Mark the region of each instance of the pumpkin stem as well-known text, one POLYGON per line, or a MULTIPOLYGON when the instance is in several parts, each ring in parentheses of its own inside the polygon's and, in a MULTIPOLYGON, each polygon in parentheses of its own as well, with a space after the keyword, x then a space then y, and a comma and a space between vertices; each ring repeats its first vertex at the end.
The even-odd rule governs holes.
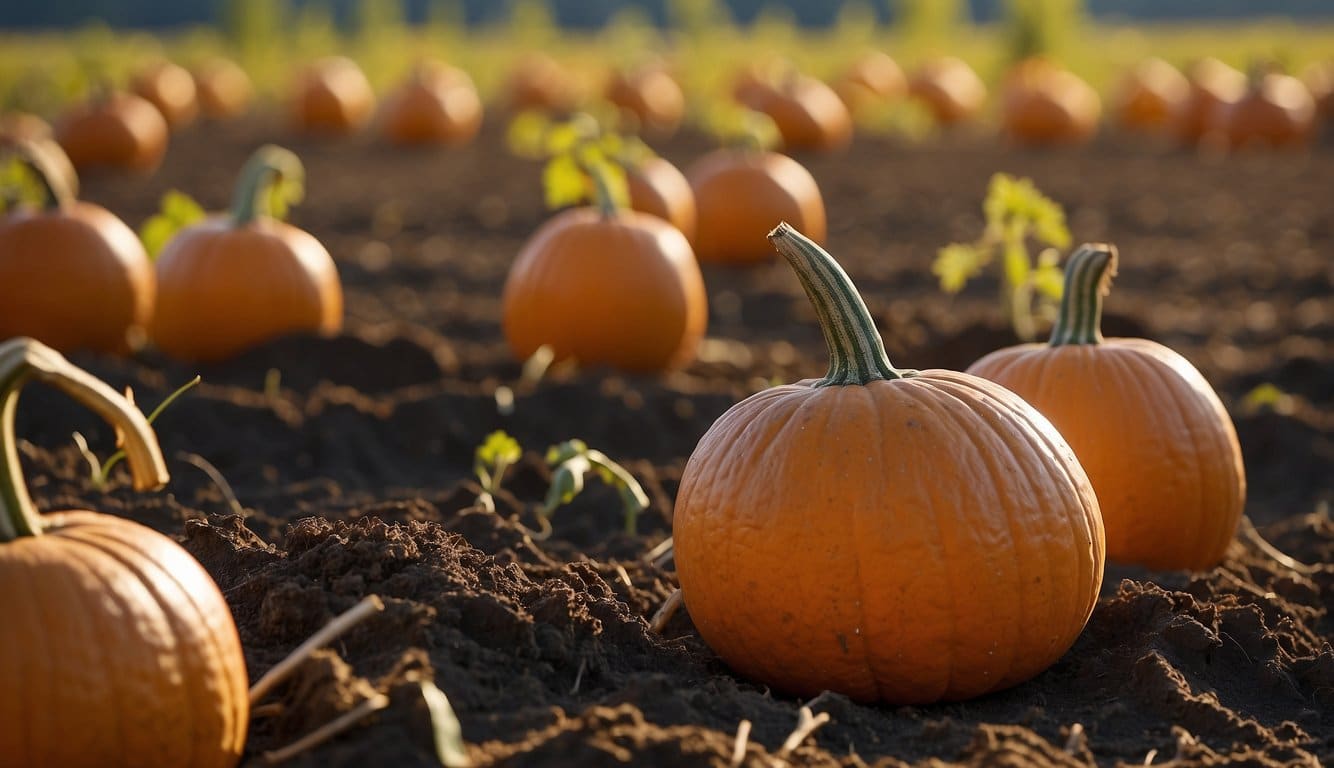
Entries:
POLYGON ((29 170, 42 191, 41 209, 47 211, 61 209, 75 202, 77 195, 77 176, 70 161, 58 144, 49 140, 22 140, 15 147, 18 160, 29 170))
POLYGON ((913 372, 894 369, 887 356, 882 339, 866 306, 849 277, 832 256, 815 243, 784 222, 768 234, 768 239, 793 268, 816 311, 830 355, 830 368, 825 376, 812 386, 864 385, 876 380, 903 378, 913 372))
POLYGON ((614 218, 618 211, 618 200, 607 177, 607 168, 605 163, 580 161, 579 165, 592 182, 594 202, 601 215, 605 219, 614 218))
POLYGON ((237 226, 244 226, 262 216, 283 219, 283 212, 276 207, 274 198, 275 186, 279 181, 288 180, 299 186, 304 183, 304 168, 298 157, 289 150, 275 145, 265 145, 255 151, 242 169, 234 194, 230 215, 237 226))
POLYGON ((19 393, 29 378, 35 378, 59 388, 115 426, 123 441, 135 487, 144 490, 161 487, 169 478, 156 437, 142 413, 125 398, 101 381, 70 363, 56 351, 33 339, 20 337, 0 343, 0 445, 4 448, 0 461, 0 544, 20 537, 39 535, 42 527, 40 518, 28 494, 24 483, 14 430, 14 422, 19 393))
POLYGON ((1101 330, 1102 308, 1102 297, 1110 291, 1111 278, 1116 274, 1117 260, 1117 248, 1110 244, 1083 244, 1072 254, 1066 266, 1064 286, 1059 312, 1049 342, 1049 346, 1078 345, 1098 345, 1104 340, 1101 330))

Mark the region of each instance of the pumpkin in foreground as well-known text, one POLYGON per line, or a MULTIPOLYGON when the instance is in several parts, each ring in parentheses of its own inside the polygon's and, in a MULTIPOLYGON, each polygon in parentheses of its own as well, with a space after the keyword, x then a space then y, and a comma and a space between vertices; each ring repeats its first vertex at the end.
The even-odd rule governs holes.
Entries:
POLYGON ((158 291, 151 327, 152 340, 165 353, 176 358, 199 361, 219 361, 282 335, 305 332, 333 335, 342 329, 343 293, 336 268, 328 251, 312 235, 279 219, 272 209, 275 183, 302 184, 305 170, 292 152, 269 144, 256 151, 241 172, 231 211, 181 230, 163 249, 156 263, 158 291))
POLYGON ((1048 344, 1027 344, 996 351, 973 364, 968 370, 1014 391, 1048 417, 1075 450, 1098 495, 1105 524, 1108 559, 1160 569, 1204 569, 1219 563, 1237 528, 1245 500, 1244 466, 1234 427, 1218 397, 1203 376, 1181 355, 1155 341, 1133 338, 1104 338, 1101 332, 1102 296, 1116 270, 1116 248, 1098 244, 1081 246, 1070 258, 1059 316, 1048 344))
POLYGON ((785 224, 768 236, 796 272, 817 312, 831 356, 825 378, 766 389, 730 408, 703 436, 684 470, 674 514, 675 557, 685 603, 703 639, 737 672, 791 694, 809 696, 829 689, 859 700, 905 704, 965 699, 1017 684, 1043 671, 1071 646, 1094 608, 1103 574, 1103 535, 1097 500, 1073 452, 1048 421, 1014 394, 981 378, 947 370, 908 371, 892 368, 870 315, 847 275, 826 252, 785 224))
POLYGON ((179 766, 183 768, 227 768, 238 763, 246 737, 249 709, 245 663, 236 627, 222 594, 199 563, 173 541, 150 529, 120 518, 82 510, 37 515, 23 484, 13 428, 18 392, 30 377, 54 385, 114 424, 122 435, 136 488, 160 487, 168 478, 160 449, 146 420, 127 400, 41 343, 21 337, 0 344, 0 585, 0 616, 4 617, 0 646, 0 750, 6 767, 179 766))

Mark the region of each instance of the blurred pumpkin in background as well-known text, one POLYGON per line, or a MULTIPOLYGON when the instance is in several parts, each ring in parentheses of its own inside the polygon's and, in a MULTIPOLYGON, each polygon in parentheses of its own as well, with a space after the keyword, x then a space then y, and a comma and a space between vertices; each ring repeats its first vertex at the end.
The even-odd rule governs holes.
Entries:
POLYGON ((250 78, 244 69, 230 59, 214 58, 197 67, 193 73, 202 113, 208 118, 218 120, 234 118, 244 113, 250 106, 253 96, 253 86, 250 78))
POLYGON ((624 113, 631 115, 644 132, 662 137, 671 136, 679 126, 685 114, 685 97, 681 87, 662 64, 651 64, 627 71, 616 71, 610 77, 605 88, 605 98, 624 113))
POLYGON ((194 78, 185 68, 168 61, 158 61, 138 71, 131 80, 131 90, 137 95, 152 103, 164 117, 170 129, 183 127, 193 122, 199 114, 199 100, 194 78))
POLYGON ((1306 85, 1298 78, 1275 71, 1267 71, 1261 68, 1251 77, 1245 93, 1235 102, 1219 106, 1217 121, 1231 148, 1235 149, 1250 146, 1289 147, 1305 145, 1312 136, 1316 117, 1316 102, 1306 85))
POLYGON ((1246 75, 1216 58, 1206 57, 1190 64, 1185 70, 1190 86, 1189 96, 1180 104, 1171 121, 1173 134, 1182 143, 1195 144, 1220 129, 1219 119, 1225 107, 1241 99, 1246 93, 1246 75))
POLYGON ((480 129, 483 117, 482 104, 472 80, 463 70, 437 61, 422 61, 415 66, 408 78, 385 102, 382 114, 382 130, 386 140, 399 145, 461 145, 472 141, 480 129))
POLYGON ((58 120, 55 127, 56 138, 75 167, 81 172, 92 169, 112 169, 151 172, 159 166, 167 149, 169 128, 163 114, 147 100, 134 94, 119 92, 101 92, 84 102, 70 107, 58 120))
POLYGON ((370 119, 375 107, 376 98, 369 82, 359 66, 353 60, 340 56, 322 58, 303 69, 296 82, 291 102, 292 118, 298 131, 312 135, 345 136, 358 132, 370 119))
POLYGON ((873 51, 862 55, 852 62, 834 82, 832 87, 853 115, 874 103, 888 103, 904 98, 909 90, 905 73, 894 59, 882 51, 873 51))
POLYGON ((563 66, 549 56, 539 52, 527 52, 517 63, 510 73, 504 87, 505 100, 509 109, 516 112, 530 110, 553 114, 565 113, 574 108, 578 100, 578 91, 575 81, 563 66))
POLYGON ((1091 86, 1074 74, 1045 59, 1031 59, 1019 63, 1007 74, 1002 92, 1001 109, 1002 123, 1006 134, 1015 142, 1026 145, 1077 144, 1087 142, 1096 132, 1101 112, 1101 100, 1091 86))
POLYGON ((914 71, 909 81, 909 94, 925 104, 938 124, 948 126, 971 120, 977 117, 985 106, 987 95, 986 86, 971 67, 964 61, 955 57, 945 56, 927 61, 914 71))
POLYGON ((1176 113, 1190 95, 1191 84, 1180 71, 1162 59, 1151 57, 1140 62, 1124 76, 1117 89, 1113 108, 1118 124, 1124 129, 1143 132, 1160 132, 1165 130, 1176 113))
POLYGON ((694 192, 698 215, 695 242, 696 253, 701 261, 742 265, 773 261, 777 256, 766 237, 774 222, 785 221, 800 229, 816 242, 824 242, 827 232, 826 210, 817 182, 807 169, 791 157, 771 151, 730 147, 716 150, 699 158, 686 172, 694 192))

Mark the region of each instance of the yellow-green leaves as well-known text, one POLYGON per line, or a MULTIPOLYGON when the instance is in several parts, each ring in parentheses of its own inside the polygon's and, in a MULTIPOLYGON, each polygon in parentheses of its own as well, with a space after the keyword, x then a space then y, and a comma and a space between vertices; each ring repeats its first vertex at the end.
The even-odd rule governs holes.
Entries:
POLYGON ((1284 391, 1269 381, 1256 386, 1243 397, 1241 403, 1243 412, 1250 416, 1267 409, 1282 415, 1291 415, 1299 409, 1300 401, 1298 397, 1284 391))
POLYGON ((291 207, 299 204, 304 198, 304 174, 297 174, 279 173, 269 188, 269 204, 268 213, 273 219, 286 220, 291 207))
POLYGON ((506 470, 520 460, 522 453, 520 444, 503 430, 498 430, 491 433, 475 451, 474 470, 483 491, 478 497, 478 503, 489 511, 495 512, 494 495, 501 488, 501 481, 506 470))
POLYGON ((194 200, 183 192, 173 189, 165 193, 161 199, 159 211, 144 222, 141 226, 138 233, 149 258, 155 260, 165 246, 180 230, 205 218, 206 214, 203 208, 194 200))
POLYGON ((545 459, 553 469, 552 480, 541 511, 544 523, 557 508, 572 501, 583 489, 586 475, 593 471, 606 484, 616 489, 621 500, 626 521, 625 528, 627 534, 634 535, 637 530, 637 516, 650 505, 648 497, 634 477, 623 467, 598 450, 589 448, 582 440, 574 439, 549 447, 545 459))
POLYGON ((772 149, 780 144, 781 135, 774 120, 768 114, 729 103, 719 102, 706 112, 704 120, 706 128, 724 144, 758 150, 772 149))
POLYGON ((547 207, 553 210, 583 203, 592 203, 607 213, 629 206, 629 195, 625 169, 637 167, 653 155, 652 151, 636 137, 626 137, 603 130, 597 119, 588 113, 577 113, 569 121, 553 122, 538 113, 522 113, 512 121, 507 131, 507 143, 514 154, 524 157, 548 159, 543 174, 544 199, 547 207))
POLYGON ((1006 312, 1019 339, 1032 340, 1036 335, 1034 312, 1046 318, 1053 316, 1063 289, 1063 275, 1059 263, 1059 249, 1070 246, 1071 238, 1061 206, 1041 193, 1030 179, 1017 179, 1005 174, 997 174, 992 177, 983 205, 986 227, 980 239, 972 243, 954 243, 940 249, 932 268, 944 291, 955 294, 999 255, 1002 262, 1003 298, 1006 312), (1028 249, 1030 239, 1046 246, 1033 261, 1028 249))

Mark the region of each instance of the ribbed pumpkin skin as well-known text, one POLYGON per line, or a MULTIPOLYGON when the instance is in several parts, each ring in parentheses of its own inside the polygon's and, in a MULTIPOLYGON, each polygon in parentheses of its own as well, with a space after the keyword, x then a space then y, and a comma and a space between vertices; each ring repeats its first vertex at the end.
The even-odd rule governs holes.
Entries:
POLYGON ((168 125, 160 112, 150 102, 134 94, 118 93, 104 99, 73 107, 63 115, 56 125, 56 138, 75 167, 81 171, 94 168, 109 168, 148 172, 154 170, 160 165, 168 144, 168 125))
POLYGON ((688 240, 693 240, 696 231, 697 213, 693 191, 683 173, 668 161, 660 157, 651 157, 635 168, 627 170, 627 183, 631 208, 666 220, 682 232, 688 240))
POLYGON ((90 512, 62 512, 43 516, 48 528, 43 536, 22 538, 0 546, 0 613, 5 619, 0 646, 0 750, 6 766, 80 768, 175 766, 183 768, 229 768, 240 760, 248 725, 247 675, 239 638, 226 602, 204 569, 172 540, 135 523, 90 512))
POLYGON ((371 118, 375 105, 375 94, 362 71, 352 60, 342 57, 330 57, 314 63, 304 71, 298 80, 292 101, 292 118, 297 129, 308 134, 332 136, 348 136, 361 129, 371 118))
POLYGON ((0 219, 0 339, 28 335, 62 351, 87 350, 110 353, 128 353, 131 335, 141 336, 147 327, 154 303, 154 271, 136 234, 118 218, 98 205, 76 201, 62 208, 38 212, 19 211, 0 219))
POLYGON ((134 92, 154 105, 162 115, 171 129, 183 127, 193 122, 199 114, 199 98, 194 78, 186 69, 170 62, 162 62, 136 74, 131 86, 134 92))
POLYGON ((1026 399, 1053 423, 1076 452, 1098 495, 1107 535, 1108 558, 1158 569, 1203 569, 1218 564, 1235 533, 1245 501, 1245 475, 1236 432, 1220 400, 1198 370, 1173 350, 1145 339, 1106 339, 1102 344, 1051 347, 1043 344, 1022 345, 993 352, 970 367, 968 372, 995 381, 1026 399))
POLYGON ((471 79, 461 70, 436 63, 420 69, 386 103, 383 114, 383 133, 390 142, 400 145, 433 145, 456 146, 466 144, 476 137, 482 122, 482 105, 471 79))
POLYGON ((675 559, 686 606, 703 639, 736 671, 794 695, 811 696, 827 689, 864 701, 910 704, 969 698, 1020 683, 1045 669, 1072 645, 1096 603, 1102 576, 1103 534, 1096 499, 1074 454, 1046 420, 1016 396, 984 380, 951 371, 931 370, 905 379, 873 381, 863 386, 780 386, 757 393, 726 412, 701 439, 683 474, 674 514, 675 559))
POLYGON ((238 228, 228 217, 216 217, 182 231, 162 251, 156 263, 158 294, 151 329, 152 339, 162 351, 176 358, 200 361, 219 361, 277 336, 301 331, 336 334, 342 327, 343 295, 336 268, 327 250, 312 235, 283 222, 264 218, 238 228))
POLYGON ((580 208, 560 213, 543 225, 525 246, 512 267, 503 290, 503 331, 517 359, 527 359, 543 344, 551 345, 557 360, 573 358, 583 364, 604 364, 630 371, 651 372, 684 365, 692 361, 707 324, 707 302, 703 280, 689 244, 681 232, 659 218, 634 211, 621 211, 608 221, 594 209, 580 208))
POLYGON ((694 243, 700 262, 750 264, 774 260, 774 252, 765 237, 775 222, 786 221, 816 242, 823 242, 827 234, 826 210, 815 178, 796 161, 782 154, 721 149, 701 157, 685 172, 695 193, 698 221, 694 243))

